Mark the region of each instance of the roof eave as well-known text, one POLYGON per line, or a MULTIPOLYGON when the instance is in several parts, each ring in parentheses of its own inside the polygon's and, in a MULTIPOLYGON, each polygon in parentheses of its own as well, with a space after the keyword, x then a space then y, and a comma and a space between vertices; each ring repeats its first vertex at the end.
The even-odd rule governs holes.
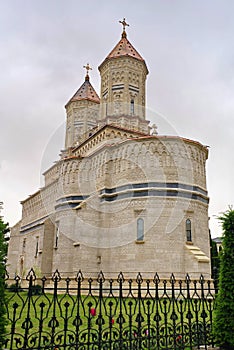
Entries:
POLYGON ((98 104, 100 104, 100 100, 98 101, 94 99, 88 98, 86 98, 74 99, 73 98, 69 100, 65 106, 66 109, 70 103, 80 101, 88 101, 98 104))
POLYGON ((137 58, 127 54, 123 55, 121 55, 117 57, 111 57, 107 56, 102 63, 98 66, 98 70, 100 71, 100 70, 103 66, 104 64, 110 60, 115 60, 121 58, 125 58, 125 57, 133 59, 138 61, 144 63, 146 70, 146 74, 150 73, 149 72, 149 71, 146 64, 144 59, 141 59, 141 60, 137 58))

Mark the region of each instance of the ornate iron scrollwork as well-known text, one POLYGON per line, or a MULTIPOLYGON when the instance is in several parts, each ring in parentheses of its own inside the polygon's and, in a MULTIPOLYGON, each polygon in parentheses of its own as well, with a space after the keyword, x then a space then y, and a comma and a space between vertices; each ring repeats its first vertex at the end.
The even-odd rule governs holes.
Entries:
POLYGON ((116 279, 107 280, 102 272, 94 279, 90 278, 86 279, 80 270, 75 277, 62 278, 58 270, 55 271, 51 279, 43 278, 39 280, 32 268, 24 281, 19 276, 15 276, 15 288, 8 288, 7 316, 9 323, 5 348, 12 350, 21 349, 38 349, 57 350, 62 348, 72 350, 100 349, 104 350, 111 349, 115 350, 132 349, 136 350, 187 349, 204 345, 212 344, 212 317, 215 292, 210 281, 205 281, 203 276, 197 281, 192 281, 187 274, 184 280, 176 280, 174 274, 161 281, 156 272, 153 278, 144 280, 142 274, 138 273, 135 280, 130 279, 125 281, 123 273, 119 273, 116 279), (33 288, 37 283, 41 288, 41 292, 35 296, 32 292, 33 288))

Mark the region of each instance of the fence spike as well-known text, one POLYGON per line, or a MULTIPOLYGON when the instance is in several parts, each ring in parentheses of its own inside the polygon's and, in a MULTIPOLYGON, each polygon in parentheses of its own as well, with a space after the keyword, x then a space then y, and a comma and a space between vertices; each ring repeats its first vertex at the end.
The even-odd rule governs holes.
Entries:
POLYGON ((97 278, 97 282, 100 283, 104 283, 105 282, 105 278, 103 273, 104 272, 100 271, 97 278))
POLYGON ((28 273, 26 277, 26 279, 28 282, 31 278, 34 282, 36 279, 36 275, 33 269, 34 268, 31 268, 28 273))
POLYGON ((53 283, 54 281, 58 281, 58 283, 61 279, 61 276, 58 270, 57 268, 56 271, 53 273, 52 278, 53 283))
POLYGON ((205 280, 203 275, 201 274, 200 278, 199 282, 200 280, 200 284, 204 284, 205 280))
POLYGON ((21 279, 22 278, 18 275, 17 274, 14 278, 14 280, 17 282, 15 283, 19 283, 21 279))
POLYGON ((185 278, 185 282, 188 284, 192 283, 191 282, 191 280, 189 274, 187 273, 185 278))
POLYGON ((153 283, 155 284, 159 284, 160 283, 160 279, 157 272, 156 272, 153 279, 153 283))
POLYGON ((69 284, 71 280, 71 278, 67 277, 65 280, 66 283, 69 284))
POLYGON ((42 283, 42 290, 44 291, 46 280, 47 282, 47 279, 44 275, 41 279, 42 283))
POLYGON ((47 279, 44 275, 41 279, 41 280, 44 284, 47 280, 47 279))
POLYGON ((82 273, 80 269, 77 274, 75 279, 77 283, 79 280, 79 282, 83 282, 84 280, 83 274, 82 273))
POLYGON ((122 282, 123 283, 125 281, 124 276, 122 272, 120 272, 117 278, 117 282, 119 283, 122 282))
POLYGON ((176 280, 174 274, 172 273, 170 277, 170 282, 171 284, 175 284, 176 280))
POLYGON ((143 280, 141 273, 139 272, 137 276, 136 281, 138 284, 142 284, 143 280))

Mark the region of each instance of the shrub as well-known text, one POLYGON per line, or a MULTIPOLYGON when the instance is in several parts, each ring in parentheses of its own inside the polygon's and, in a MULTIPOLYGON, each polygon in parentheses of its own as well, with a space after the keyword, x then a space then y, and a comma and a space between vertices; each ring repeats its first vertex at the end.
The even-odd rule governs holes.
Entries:
POLYGON ((31 287, 31 291, 32 295, 41 295, 42 293, 42 289, 41 285, 40 285, 36 284, 38 285, 34 285, 31 287))
POLYGON ((16 293, 14 292, 21 292, 22 290, 21 286, 19 284, 15 283, 13 284, 11 284, 7 289, 8 291, 16 293))

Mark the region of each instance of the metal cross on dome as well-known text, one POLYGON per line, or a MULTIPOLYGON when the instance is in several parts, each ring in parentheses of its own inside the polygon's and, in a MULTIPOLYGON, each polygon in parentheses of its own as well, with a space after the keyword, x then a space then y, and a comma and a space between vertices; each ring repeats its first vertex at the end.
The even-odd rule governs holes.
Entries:
POLYGON ((89 70, 93 70, 92 69, 89 64, 88 62, 85 67, 84 65, 83 68, 87 69, 86 70, 86 74, 89 75, 89 70))
POLYGON ((119 24, 120 22, 123 26, 123 32, 125 32, 125 27, 130 25, 126 22, 125 18, 123 18, 123 21, 119 21, 119 24))

